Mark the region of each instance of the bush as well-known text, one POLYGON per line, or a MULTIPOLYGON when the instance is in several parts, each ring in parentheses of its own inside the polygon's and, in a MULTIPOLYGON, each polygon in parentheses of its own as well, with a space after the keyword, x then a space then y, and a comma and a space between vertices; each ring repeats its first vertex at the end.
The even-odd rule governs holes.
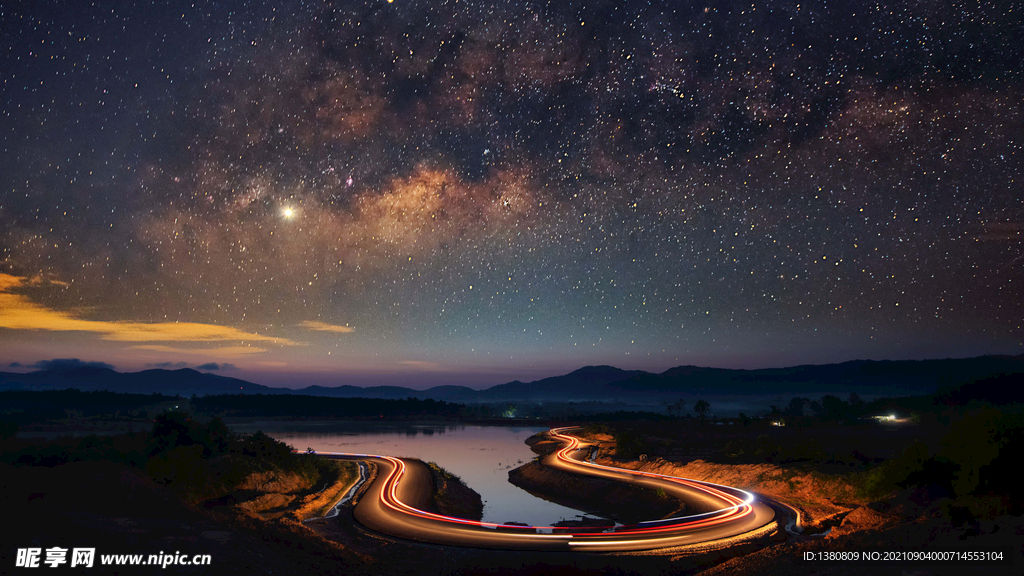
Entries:
POLYGON ((1019 414, 1007 414, 991 408, 981 408, 968 413, 964 418, 953 424, 950 431, 943 440, 941 449, 936 458, 939 462, 947 463, 956 470, 952 479, 952 488, 958 496, 977 493, 994 492, 1012 494, 1017 492, 1013 482, 1024 435, 1024 422, 1019 414))
POLYGON ((197 445, 179 446, 149 460, 146 465, 146 471, 155 481, 161 484, 176 484, 181 483, 195 485, 200 485, 205 474, 202 455, 202 447, 197 445))
POLYGON ((245 455, 279 465, 294 465, 296 461, 296 456, 289 445, 274 439, 261 431, 240 437, 235 449, 245 455))
POLYGON ((926 464, 929 460, 929 450, 922 442, 918 441, 911 445, 896 458, 889 460, 867 472, 862 484, 862 489, 865 495, 872 498, 880 497, 900 487, 905 487, 920 480, 926 464))
POLYGON ((621 458, 628 459, 636 458, 641 454, 645 452, 646 446, 635 432, 631 431, 622 431, 616 437, 616 455, 621 458))

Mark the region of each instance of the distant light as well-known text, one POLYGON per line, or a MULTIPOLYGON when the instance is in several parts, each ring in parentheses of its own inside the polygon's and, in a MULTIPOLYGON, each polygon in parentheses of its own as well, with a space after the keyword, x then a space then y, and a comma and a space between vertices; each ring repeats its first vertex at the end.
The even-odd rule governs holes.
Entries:
POLYGON ((282 212, 283 217, 287 219, 291 219, 295 217, 295 212, 293 208, 287 207, 282 212))

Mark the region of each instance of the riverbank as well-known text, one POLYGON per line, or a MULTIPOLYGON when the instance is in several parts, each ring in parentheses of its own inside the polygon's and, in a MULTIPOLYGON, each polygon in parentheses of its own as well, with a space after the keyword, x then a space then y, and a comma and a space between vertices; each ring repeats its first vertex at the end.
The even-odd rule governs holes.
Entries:
MULTIPOLYGON (((876 502, 831 502, 852 505, 844 517, 811 500, 798 504, 823 528, 831 517, 836 526, 827 537, 793 537, 787 542, 710 551, 655 551, 640 553, 593 554, 498 551, 422 544, 395 539, 362 529, 353 520, 350 505, 343 507, 338 517, 299 523, 295 512, 314 501, 308 496, 324 484, 319 481, 303 484, 298 477, 261 472, 244 480, 235 502, 211 506, 183 502, 177 491, 153 481, 143 468, 99 461, 47 466, 0 466, 0 485, 18 529, 13 547, 95 546, 98 554, 147 554, 175 550, 190 554, 211 554, 211 569, 168 566, 168 572, 187 574, 276 574, 341 573, 357 575, 404 574, 419 576, 462 574, 491 575, 557 573, 581 575, 610 573, 718 576, 731 573, 760 574, 822 573, 825 568, 806 564, 802 553, 875 549, 928 550, 947 543, 957 548, 985 546, 1017 547, 1024 520, 996 514, 992 520, 962 519, 953 527, 941 500, 923 500, 920 494, 901 494, 876 502), (263 504, 274 503, 274 494, 294 497, 275 506, 253 505, 251 511, 239 505, 264 495, 263 504)), ((616 460, 610 435, 591 437, 602 445, 599 463, 667 473, 746 487, 798 500, 803 491, 829 491, 820 478, 810 477, 811 484, 781 467, 760 468, 695 461, 684 464, 661 461, 616 460)), ((446 482, 433 481, 458 502, 470 500, 454 481, 437 472, 446 482)), ((471 518, 471 513, 434 501, 438 512, 471 518)), ((570 495, 586 488, 552 484, 552 491, 570 495)), ((853 574, 853 566, 829 566, 829 574, 853 574)), ((543 440, 535 437, 528 442, 542 452, 557 445, 538 446, 543 440)), ((871 572, 886 573, 889 567, 879 566, 871 572)), ((364 487, 359 497, 372 497, 364 487)))
MULTIPOLYGON (((780 526, 787 527, 791 535, 827 533, 834 528, 836 535, 888 527, 896 523, 895 519, 867 507, 871 503, 852 485, 840 477, 799 471, 771 464, 719 464, 697 460, 683 464, 657 458, 653 460, 618 459, 615 439, 609 434, 576 432, 596 447, 595 463, 606 466, 679 477, 732 486, 754 492, 786 513, 780 519, 780 526)), ((675 500, 663 498, 650 490, 563 471, 542 464, 540 459, 559 449, 560 443, 542 433, 528 439, 527 444, 541 457, 509 473, 510 482, 554 502, 614 518, 624 524, 673 516, 685 513, 675 500)))
MULTIPOLYGON (((561 505, 580 510, 600 517, 612 519, 622 524, 635 524, 643 521, 671 517, 685 513, 682 504, 678 501, 649 489, 613 481, 560 471, 541 464, 538 458, 508 472, 509 482, 537 496, 561 505)), ((539 434, 529 438, 526 442, 540 457, 548 456, 560 447, 560 443, 539 434)))
POLYGON ((483 501, 480 494, 465 484, 460 477, 451 473, 433 462, 426 463, 430 471, 433 484, 433 503, 439 514, 478 521, 483 518, 483 501))
MULTIPOLYGON (((938 488, 906 488, 872 499, 847 476, 772 464, 723 464, 698 459, 683 463, 663 459, 639 460, 618 458, 615 441, 611 435, 579 432, 583 438, 598 445, 598 464, 729 485, 757 493, 762 499, 773 500, 798 513, 799 525, 787 527, 788 537, 783 541, 733 557, 703 572, 699 576, 721 576, 738 573, 765 576, 780 576, 796 573, 863 574, 863 564, 850 563, 808 564, 803 557, 842 552, 854 554, 869 551, 926 552, 938 550, 991 550, 1020 559, 1019 535, 1024 533, 1024 519, 1012 514, 1004 498, 993 496, 956 498, 938 488)), ((909 567, 935 566, 919 563, 875 563, 870 570, 874 574, 902 574, 909 567)), ((920 572, 929 574, 1002 573, 999 567, 977 565, 970 568, 959 566, 947 572, 936 571, 920 572)), ((532 442, 543 444, 542 437, 532 442)))

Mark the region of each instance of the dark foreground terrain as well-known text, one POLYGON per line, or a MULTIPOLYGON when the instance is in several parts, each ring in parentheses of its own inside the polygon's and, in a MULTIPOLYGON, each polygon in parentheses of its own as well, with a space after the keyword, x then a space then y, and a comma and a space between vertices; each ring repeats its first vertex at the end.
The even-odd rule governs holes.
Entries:
MULTIPOLYGON (((218 419, 173 411, 173 398, 154 398, 155 415, 135 406, 121 416, 121 430, 148 430, 119 434, 86 411, 69 410, 34 423, 21 411, 22 426, 54 435, 62 430, 105 431, 105 436, 17 438, 17 425, 2 426, 0 484, 12 531, 1 560, 5 573, 29 570, 15 566, 18 548, 48 548, 96 548, 98 556, 112 554, 209 554, 211 566, 168 566, 168 572, 191 574, 549 574, 1014 574, 1020 571, 1024 524, 1015 480, 1022 433, 1020 404, 966 399, 962 387, 939 395, 859 407, 829 399, 814 405, 797 401, 764 418, 708 419, 680 414, 670 418, 618 418, 587 423, 579 433, 599 445, 598 463, 717 482, 756 491, 785 512, 775 534, 745 544, 627 554, 506 552, 417 544, 370 533, 353 521, 350 505, 333 518, 319 519, 359 476, 353 464, 307 457, 262 434, 236 435, 218 419), (943 552, 998 552, 1014 564, 972 563, 850 560, 868 552, 943 552), (868 410, 900 414, 895 421, 880 422, 863 414, 868 410)), ((593 485, 559 477, 531 463, 509 474, 518 485, 528 476, 531 491, 562 503, 594 507, 593 485)), ((434 469, 435 510, 469 518, 479 513, 479 496, 444 470, 434 469)), ((610 491, 596 507, 613 516, 639 501, 653 510, 661 504, 657 495, 610 491)), ((117 568, 96 566, 92 573, 151 572, 155 567, 117 568)), ((551 448, 538 440, 533 447, 539 454, 551 448)))

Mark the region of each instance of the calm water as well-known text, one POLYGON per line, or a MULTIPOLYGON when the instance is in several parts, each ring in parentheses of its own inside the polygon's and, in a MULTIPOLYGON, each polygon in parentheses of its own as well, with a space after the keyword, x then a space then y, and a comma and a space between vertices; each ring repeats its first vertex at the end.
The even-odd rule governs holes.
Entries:
POLYGON ((250 421, 252 422, 228 422, 236 432, 252 432, 259 430, 302 451, 311 446, 314 450, 412 457, 437 464, 462 478, 465 483, 479 493, 484 501, 484 521, 502 523, 512 521, 544 526, 563 520, 578 518, 583 513, 535 497, 508 482, 508 472, 536 456, 523 441, 547 427, 510 427, 459 425, 333 422, 294 422, 250 421))

